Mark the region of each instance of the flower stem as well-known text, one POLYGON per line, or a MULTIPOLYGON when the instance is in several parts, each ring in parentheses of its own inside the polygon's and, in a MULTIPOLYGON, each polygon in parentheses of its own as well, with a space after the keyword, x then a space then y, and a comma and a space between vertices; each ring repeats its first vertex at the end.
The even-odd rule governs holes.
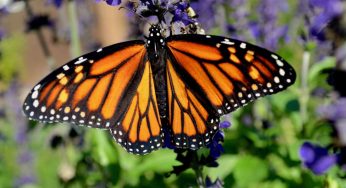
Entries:
POLYGON ((204 188, 206 187, 202 171, 204 169, 201 167, 197 168, 194 168, 194 170, 196 174, 196 181, 199 188, 204 188))
POLYGON ((79 34, 78 24, 78 20, 76 6, 75 1, 69 1, 68 4, 68 11, 70 22, 71 36, 71 46, 70 51, 72 56, 75 57, 80 55, 81 53, 81 48, 79 34))
POLYGON ((206 187, 203 175, 203 165, 201 165, 199 164, 199 160, 197 152, 198 151, 190 150, 187 152, 193 152, 193 156, 192 167, 195 172, 196 176, 196 182, 198 186, 198 188, 204 188, 206 187))
POLYGON ((303 58, 301 74, 301 86, 300 105, 300 113, 302 121, 302 125, 304 125, 306 122, 308 118, 307 115, 307 105, 309 98, 308 79, 308 73, 311 56, 310 52, 309 51, 305 51, 303 54, 303 58))

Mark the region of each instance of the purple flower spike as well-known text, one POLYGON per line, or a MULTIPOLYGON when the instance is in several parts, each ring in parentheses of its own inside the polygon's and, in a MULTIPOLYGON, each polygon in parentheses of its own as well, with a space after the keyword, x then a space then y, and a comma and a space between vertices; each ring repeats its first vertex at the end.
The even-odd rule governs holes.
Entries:
MULTIPOLYGON (((213 140, 208 146, 210 151, 209 157, 210 156, 215 160, 219 158, 224 151, 224 150, 222 146, 219 142, 213 140)), ((216 136, 218 133, 215 135, 216 136)))
POLYGON ((314 145, 308 142, 305 142, 301 147, 299 153, 300 151, 300 157, 304 165, 317 175, 321 175, 328 171, 328 169, 336 164, 337 160, 337 159, 336 155, 329 155, 327 149, 319 146, 314 145))

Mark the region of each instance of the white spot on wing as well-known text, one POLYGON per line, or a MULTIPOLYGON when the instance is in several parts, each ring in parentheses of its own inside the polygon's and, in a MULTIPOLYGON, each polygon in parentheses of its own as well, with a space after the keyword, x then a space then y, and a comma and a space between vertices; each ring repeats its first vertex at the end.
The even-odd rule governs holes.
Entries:
POLYGON ((278 60, 278 56, 277 56, 273 54, 271 55, 274 59, 278 60))
POLYGON ((79 61, 77 61, 73 64, 77 64, 75 65, 80 64, 86 61, 88 59, 83 58, 85 57, 81 57, 77 60, 79 61))
POLYGON ((32 93, 32 97, 31 95, 32 99, 36 99, 38 96, 38 91, 36 90, 32 93))
POLYGON ((33 103, 34 108, 35 107, 38 107, 39 103, 38 99, 37 101, 36 99, 33 103))
POLYGON ((69 66, 68 65, 64 65, 63 68, 65 71, 69 70, 69 66))
POLYGON ((226 41, 222 41, 221 43, 228 45, 234 45, 235 43, 234 42, 226 41))
POLYGON ((276 76, 274 78, 274 82, 276 83, 280 83, 280 79, 276 76))
POLYGON ((284 65, 282 61, 278 60, 276 60, 277 65, 281 67, 282 66, 284 65))
POLYGON ((41 86, 40 84, 39 84, 35 86, 34 89, 35 91, 39 89, 41 86))
POLYGON ((245 49, 246 47, 246 43, 242 43, 240 44, 240 48, 241 48, 245 49))
POLYGON ((280 68, 279 70, 279 74, 282 76, 286 75, 285 74, 285 71, 284 70, 280 68))
POLYGON ((98 53, 102 51, 102 48, 101 48, 97 50, 97 54, 98 53))

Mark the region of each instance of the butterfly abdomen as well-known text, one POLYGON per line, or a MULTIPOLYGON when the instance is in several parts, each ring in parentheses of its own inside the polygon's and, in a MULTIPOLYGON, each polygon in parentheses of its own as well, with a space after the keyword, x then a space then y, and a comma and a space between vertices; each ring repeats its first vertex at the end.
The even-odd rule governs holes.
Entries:
POLYGON ((154 71, 153 72, 155 87, 156 94, 159 112, 161 118, 166 118, 167 116, 167 88, 165 76, 166 75, 165 70, 165 66, 163 65, 162 67, 158 67, 157 71, 153 68, 154 71))
MULTIPOLYGON (((167 116, 167 92, 166 73, 166 64, 162 55, 159 56, 154 58, 154 57, 149 58, 152 67, 154 80, 155 90, 157 101, 159 112, 161 119, 166 118, 167 116)), ((155 54, 149 54, 150 55, 148 56, 153 55, 155 54)))

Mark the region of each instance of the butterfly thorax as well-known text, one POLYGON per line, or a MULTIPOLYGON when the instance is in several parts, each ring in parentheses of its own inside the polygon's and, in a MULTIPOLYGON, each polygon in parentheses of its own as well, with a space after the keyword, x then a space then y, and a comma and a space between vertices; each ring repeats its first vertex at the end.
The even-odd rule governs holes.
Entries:
POLYGON ((166 64, 165 60, 167 56, 165 48, 165 40, 162 35, 161 32, 161 28, 157 25, 152 25, 150 29, 149 30, 150 32, 146 42, 147 54, 147 58, 149 59, 153 72, 155 87, 158 106, 160 115, 162 120, 166 118, 167 116, 166 112, 167 106, 167 98, 166 71, 166 64))

